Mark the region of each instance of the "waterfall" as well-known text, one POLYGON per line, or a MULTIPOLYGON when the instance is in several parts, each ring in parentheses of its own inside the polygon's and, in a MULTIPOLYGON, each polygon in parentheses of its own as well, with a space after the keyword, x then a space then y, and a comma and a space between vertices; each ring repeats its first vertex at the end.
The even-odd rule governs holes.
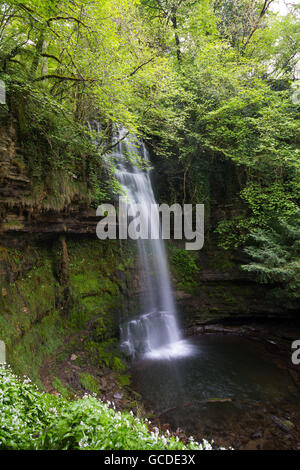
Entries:
MULTIPOLYGON (((121 326, 121 334, 122 348, 133 357, 167 358, 189 354, 190 349, 187 341, 182 340, 178 325, 175 305, 168 268, 166 253, 164 243, 160 237, 156 240, 144 240, 140 239, 137 241, 140 263, 140 275, 144 283, 141 305, 141 313, 138 317, 127 320, 121 326)), ((116 167, 115 176, 119 182, 126 197, 128 206, 133 208, 135 204, 139 204, 142 208, 140 216, 144 218, 155 233, 160 233, 160 225, 158 209, 156 203, 149 173, 149 155, 144 142, 138 142, 126 134, 125 129, 119 129, 113 139, 117 144, 111 157, 116 167)))

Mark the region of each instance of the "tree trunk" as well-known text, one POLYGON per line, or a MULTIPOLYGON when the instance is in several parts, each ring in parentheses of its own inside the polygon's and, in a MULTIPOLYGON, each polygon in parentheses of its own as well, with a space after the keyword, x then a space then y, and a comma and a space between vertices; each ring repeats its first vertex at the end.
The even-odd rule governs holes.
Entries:
POLYGON ((172 23, 174 31, 175 31, 175 39, 177 54, 177 58, 180 63, 181 61, 181 54, 180 43, 180 39, 178 35, 178 31, 177 16, 177 10, 175 10, 171 18, 172 23))

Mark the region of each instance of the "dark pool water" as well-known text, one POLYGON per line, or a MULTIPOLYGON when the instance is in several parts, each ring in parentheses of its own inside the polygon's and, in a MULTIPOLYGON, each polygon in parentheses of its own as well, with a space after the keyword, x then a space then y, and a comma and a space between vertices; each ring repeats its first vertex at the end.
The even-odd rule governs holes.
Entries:
POLYGON ((191 341, 194 351, 191 356, 170 360, 145 360, 133 364, 132 372, 135 389, 140 393, 148 406, 162 421, 191 432, 197 428, 201 429, 206 428, 212 429, 225 427, 227 422, 243 419, 257 411, 261 407, 278 407, 283 403, 295 401, 299 398, 290 377, 286 371, 279 368, 264 354, 264 350, 253 341, 238 337, 230 336, 204 336, 191 341), (233 400, 227 402, 209 401, 216 399, 228 399, 233 400))

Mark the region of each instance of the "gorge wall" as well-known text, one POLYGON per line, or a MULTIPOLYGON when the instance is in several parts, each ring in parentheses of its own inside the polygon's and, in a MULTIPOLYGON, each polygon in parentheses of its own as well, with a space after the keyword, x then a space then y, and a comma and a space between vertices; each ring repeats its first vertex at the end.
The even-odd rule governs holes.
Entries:
MULTIPOLYGON (((37 384, 56 389, 73 385, 76 390, 74 375, 81 375, 82 388, 92 387, 95 370, 107 369, 117 371, 117 379, 127 383, 125 359, 118 350, 119 324, 121 316, 138 308, 138 293, 142 290, 137 272, 134 245, 116 242, 101 242, 96 239, 96 225, 98 220, 83 190, 87 182, 83 180, 67 190, 62 184, 60 189, 59 204, 48 205, 50 195, 38 190, 26 165, 16 124, 12 117, 5 116, 0 125, 0 336, 7 345, 8 359, 16 372, 29 375, 37 384), (73 375, 64 376, 65 382, 55 375, 63 362, 67 371, 73 367, 73 375), (88 368, 80 372, 83 364, 88 368)), ((204 250, 193 253, 186 252, 180 244, 169 242, 168 251, 182 327, 191 329, 204 324, 226 321, 247 321, 251 318, 285 317, 294 312, 294 307, 275 302, 265 286, 261 286, 239 269, 241 261, 238 254, 219 249, 212 236, 208 236, 204 250)), ((222 213, 220 204, 215 212, 222 213)))
MULTIPOLYGON (((7 115, 0 127, 0 289, 0 336, 6 345, 8 361, 16 373, 25 374, 41 386, 45 386, 45 379, 50 390, 54 387, 49 381, 49 374, 44 372, 47 362, 51 359, 50 367, 55 388, 65 389, 60 380, 55 374, 59 365, 69 358, 74 350, 82 352, 72 364, 80 370, 83 359, 96 369, 106 368, 117 372, 117 378, 126 368, 118 348, 119 324, 122 315, 134 308, 137 286, 134 250, 130 245, 121 245, 118 241, 100 242, 96 237, 96 225, 98 221, 94 210, 89 207, 88 200, 80 199, 75 191, 67 196, 66 202, 60 210, 44 207, 45 193, 37 194, 27 167, 23 163, 16 122, 7 115)), ((86 373, 83 389, 93 390, 92 374, 86 373)), ((65 197, 63 185, 60 197, 65 197)), ((76 382, 73 389, 78 389, 76 382)))

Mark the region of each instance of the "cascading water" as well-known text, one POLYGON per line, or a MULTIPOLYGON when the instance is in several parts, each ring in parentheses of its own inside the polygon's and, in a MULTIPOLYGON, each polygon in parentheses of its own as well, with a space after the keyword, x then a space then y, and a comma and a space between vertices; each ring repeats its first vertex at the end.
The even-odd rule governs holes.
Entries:
MULTIPOLYGON (((134 358, 142 356, 154 358, 168 358, 176 356, 184 356, 190 354, 190 348, 187 341, 182 340, 178 325, 175 306, 168 269, 167 260, 163 241, 160 239, 138 240, 138 248, 140 257, 141 269, 145 284, 142 299, 142 314, 123 323, 121 330, 122 347, 134 358)), ((159 215, 150 178, 149 172, 140 166, 148 166, 149 159, 148 152, 144 143, 138 143, 127 136, 126 131, 121 128, 114 137, 116 145, 112 158, 116 166, 115 175, 121 186, 126 196, 128 206, 133 208, 137 204, 141 206, 140 217, 147 221, 152 233, 160 234, 160 226, 159 215), (145 165, 139 165, 140 161, 145 165)))

